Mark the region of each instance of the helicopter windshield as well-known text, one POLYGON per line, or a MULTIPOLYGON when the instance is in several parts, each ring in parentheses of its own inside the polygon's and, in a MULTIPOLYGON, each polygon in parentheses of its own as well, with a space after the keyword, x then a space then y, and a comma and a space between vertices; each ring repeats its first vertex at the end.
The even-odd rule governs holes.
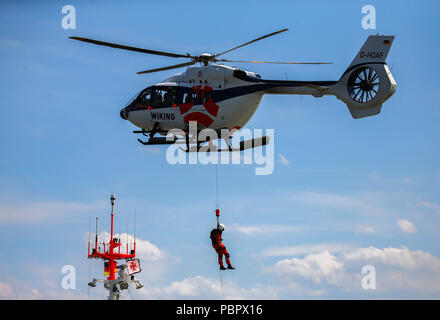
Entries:
POLYGON ((143 90, 141 90, 137 92, 128 102, 125 106, 126 107, 130 106, 137 98, 139 95, 143 90))
POLYGON ((165 107, 171 107, 176 101, 176 87, 152 87, 146 89, 137 97, 136 102, 144 106, 151 106, 152 108, 165 107))
POLYGON ((127 108, 130 109, 149 109, 171 107, 184 103, 193 103, 198 104, 206 102, 211 96, 211 92, 207 91, 202 95, 199 94, 191 88, 187 88, 172 86, 152 86, 143 90, 139 93, 128 103, 127 108))

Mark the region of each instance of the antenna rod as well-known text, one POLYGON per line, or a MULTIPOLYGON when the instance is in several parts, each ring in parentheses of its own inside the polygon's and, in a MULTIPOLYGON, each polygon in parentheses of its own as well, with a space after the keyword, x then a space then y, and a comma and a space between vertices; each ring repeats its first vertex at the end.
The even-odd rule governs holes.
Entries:
POLYGON ((113 224, 114 210, 115 196, 113 193, 110 197, 111 203, 111 233, 110 243, 114 242, 113 241, 113 224))
POLYGON ((96 217, 96 226, 95 241, 95 252, 97 252, 98 238, 98 217, 96 217))
POLYGON ((88 255, 90 255, 90 237, 91 233, 90 235, 91 222, 91 218, 89 215, 89 221, 88 236, 88 255))
POLYGON ((134 254, 136 251, 136 211, 135 209, 134 224, 134 254))

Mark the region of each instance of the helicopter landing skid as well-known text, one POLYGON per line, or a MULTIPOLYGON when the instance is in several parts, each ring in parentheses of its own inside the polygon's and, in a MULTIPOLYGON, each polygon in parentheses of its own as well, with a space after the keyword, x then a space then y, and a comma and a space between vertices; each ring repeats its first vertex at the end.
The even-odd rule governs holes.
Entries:
POLYGON ((175 137, 171 140, 166 138, 167 137, 154 137, 155 134, 159 132, 158 128, 159 128, 157 123, 154 124, 153 130, 149 131, 143 130, 136 130, 132 132, 136 134, 141 134, 149 138, 148 139, 147 141, 142 141, 141 139, 137 139, 141 144, 146 145, 164 145, 178 143, 177 141, 177 137, 175 137))
POLYGON ((162 145, 173 144, 177 142, 177 138, 174 138, 176 139, 170 141, 168 140, 164 137, 154 138, 155 137, 150 137, 146 142, 141 140, 142 139, 137 139, 141 144, 146 145, 162 145))
POLYGON ((191 146, 189 147, 187 143, 187 149, 179 148, 183 151, 187 153, 194 152, 231 152, 242 151, 266 145, 270 142, 270 136, 265 136, 261 137, 242 141, 241 140, 238 148, 234 148, 229 143, 227 149, 218 149, 216 145, 211 144, 210 146, 202 146, 199 144, 195 146, 191 146))

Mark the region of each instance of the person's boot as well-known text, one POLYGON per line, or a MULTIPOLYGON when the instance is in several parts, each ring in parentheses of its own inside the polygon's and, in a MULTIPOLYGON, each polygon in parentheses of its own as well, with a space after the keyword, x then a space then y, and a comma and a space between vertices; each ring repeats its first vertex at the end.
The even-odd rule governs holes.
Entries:
POLYGON ((234 270, 235 268, 230 264, 229 264, 227 269, 229 269, 234 270))
POLYGON ((226 270, 226 269, 222 264, 220 267, 220 270, 226 270))

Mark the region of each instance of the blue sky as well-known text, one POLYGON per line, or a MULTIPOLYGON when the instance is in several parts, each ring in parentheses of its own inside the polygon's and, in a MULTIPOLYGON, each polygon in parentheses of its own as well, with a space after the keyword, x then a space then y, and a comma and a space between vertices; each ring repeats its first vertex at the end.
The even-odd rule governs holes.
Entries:
MULTIPOLYGON (((131 222, 137 212, 137 235, 143 248, 140 252, 145 289, 131 294, 139 299, 184 298, 321 298, 440 298, 440 251, 439 244, 440 202, 439 103, 437 98, 438 4, 435 0, 418 4, 366 1, 266 2, 249 1, 196 4, 178 1, 145 2, 136 0, 122 6, 121 1, 26 2, 2 1, 0 13, 0 228, 2 244, 0 251, 0 298, 87 298, 88 275, 102 277, 102 264, 86 260, 89 216, 108 224, 109 194, 117 194, 116 221, 124 233, 128 216, 131 222), (173 59, 95 46, 67 39, 73 35, 159 50, 196 54, 221 51, 284 27, 290 31, 229 53, 225 58, 290 61, 332 61, 330 66, 239 65, 268 79, 338 80, 369 34, 379 33, 397 35, 387 60, 397 84, 397 92, 385 103, 379 116, 357 120, 352 119, 345 105, 333 97, 266 96, 247 128, 275 129, 275 171, 269 176, 256 176, 252 165, 219 165, 220 206, 227 229, 223 236, 237 270, 223 274, 225 289, 221 295, 215 254, 210 246, 209 231, 215 223, 215 167, 211 165, 168 165, 163 147, 142 148, 132 133, 134 126, 118 117, 120 109, 137 91, 184 70, 173 70, 138 77, 137 71, 178 63, 173 59), (69 291, 61 289, 61 267, 72 264, 77 270, 77 290, 69 291), (369 264, 376 267, 377 289, 365 291, 361 286, 361 267, 369 264), (361 29, 362 7, 368 4, 376 6, 377 30, 361 29), (76 9, 77 30, 63 30, 61 7, 72 3, 76 9)), ((90 298, 102 298, 101 287, 90 291, 90 298)))

